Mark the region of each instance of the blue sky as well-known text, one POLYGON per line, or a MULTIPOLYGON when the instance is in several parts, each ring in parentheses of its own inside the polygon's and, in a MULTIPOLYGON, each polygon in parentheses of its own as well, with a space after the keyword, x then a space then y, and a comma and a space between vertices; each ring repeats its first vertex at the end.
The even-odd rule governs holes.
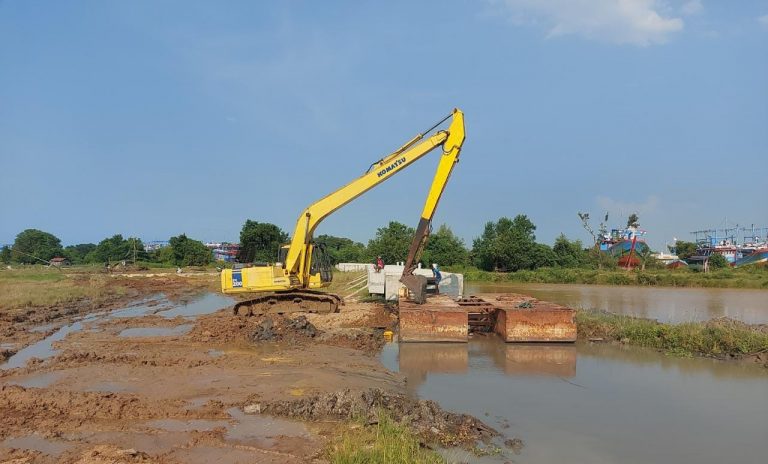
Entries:
MULTIPOLYGON (((65 244, 96 242, 116 232, 154 241, 184 232, 201 240, 236 240, 245 218, 275 223, 290 232, 302 208, 362 173, 367 166, 458 106, 465 111, 468 139, 434 221, 448 224, 470 244, 488 220, 525 213, 536 223, 538 240, 550 244, 559 233, 587 240, 576 213, 589 210, 596 219, 608 210, 614 225, 636 210, 651 244, 658 248, 674 237, 690 239, 690 230, 730 223, 768 225, 768 1, 527 0, 404 2, 206 2, 12 1, 0 1, 0 243, 9 243, 24 228, 38 228, 57 234, 65 244)), ((435 153, 328 218, 317 231, 365 241, 390 219, 415 225, 437 160, 435 153)))

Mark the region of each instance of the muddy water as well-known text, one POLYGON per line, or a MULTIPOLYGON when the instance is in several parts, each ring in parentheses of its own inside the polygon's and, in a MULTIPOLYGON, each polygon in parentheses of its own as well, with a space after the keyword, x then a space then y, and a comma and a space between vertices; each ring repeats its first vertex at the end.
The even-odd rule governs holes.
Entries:
POLYGON ((387 344, 381 358, 388 368, 406 373, 409 387, 421 397, 438 401, 445 408, 481 417, 506 435, 520 438, 526 443, 519 456, 505 450, 506 456, 472 461, 503 462, 508 459, 518 463, 539 464, 561 462, 590 464, 599 463, 760 463, 768 456, 768 370, 759 367, 702 359, 671 358, 651 351, 604 345, 512 345, 492 337, 472 341, 468 344, 387 344))
POLYGON ((527 294, 539 299, 577 308, 599 309, 617 313, 655 319, 664 322, 678 322, 701 321, 719 317, 728 317, 751 324, 768 323, 768 290, 648 287, 559 284, 533 284, 466 282, 464 294, 503 293, 513 292, 527 294))
MULTIPOLYGON (((97 322, 117 318, 139 317, 154 314, 159 314, 167 318, 181 316, 191 320, 198 316, 212 313, 233 304, 235 300, 229 297, 213 293, 204 293, 193 299, 175 305, 160 295, 143 300, 138 303, 106 313, 92 314, 70 324, 63 326, 45 338, 22 349, 12 356, 4 363, 0 364, 0 370, 12 369, 24 366, 32 358, 46 359, 58 353, 53 346, 55 342, 63 340, 69 334, 83 330, 83 322, 97 322)), ((185 334, 192 326, 184 324, 173 328, 133 328, 124 330, 120 335, 126 337, 177 335, 185 334)), ((48 331, 50 326, 41 326, 38 330, 48 331)))

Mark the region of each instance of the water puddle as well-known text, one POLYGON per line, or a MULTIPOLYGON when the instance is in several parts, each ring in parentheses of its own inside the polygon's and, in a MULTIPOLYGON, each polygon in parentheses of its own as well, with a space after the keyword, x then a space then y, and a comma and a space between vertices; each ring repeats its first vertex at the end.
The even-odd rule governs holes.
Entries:
POLYGON ((19 351, 8 359, 4 364, 0 365, 0 370, 4 370, 22 367, 32 358, 46 359, 52 356, 57 352, 52 346, 54 342, 62 340, 70 333, 78 331, 82 329, 82 322, 77 322, 63 327, 49 336, 19 351))
POLYGON ((108 314, 105 319, 120 318, 127 318, 144 316, 168 309, 172 307, 171 302, 163 295, 154 295, 154 296, 146 298, 124 308, 113 311, 108 314))
POLYGON ((188 420, 166 419, 160 419, 147 422, 146 425, 153 428, 162 429, 167 431, 176 432, 206 431, 210 431, 220 427, 229 427, 229 423, 224 420, 212 420, 196 419, 188 420))
POLYGON ((254 415, 246 414, 237 408, 232 408, 227 411, 230 415, 237 423, 229 427, 225 437, 227 440, 269 448, 275 445, 277 437, 297 437, 309 439, 310 435, 304 424, 270 416, 254 415))
POLYGON ((213 293, 206 293, 201 297, 190 302, 175 306, 170 309, 157 312, 160 315, 167 318, 173 318, 178 316, 187 317, 191 317, 214 313, 219 310, 233 305, 235 301, 233 298, 219 294, 213 293))
POLYGON ((35 374, 19 377, 12 381, 8 382, 8 384, 21 386, 25 388, 45 388, 56 382, 63 376, 63 372, 47 372, 45 373, 35 374))
POLYGON ((63 442, 49 440, 36 435, 29 435, 27 436, 7 439, 1 443, 1 447, 12 449, 24 449, 38 451, 44 454, 56 457, 71 448, 71 444, 63 442))
MULTIPOLYGON (((210 431, 216 428, 223 427, 227 429, 225 436, 226 440, 242 444, 267 448, 273 447, 276 443, 278 438, 288 437, 309 439, 310 435, 304 424, 284 419, 267 416, 246 414, 238 408, 231 408, 227 410, 232 420, 207 420, 201 419, 189 420, 167 419, 155 420, 147 422, 147 426, 173 432, 210 431)), ((200 398, 199 401, 189 401, 194 406, 200 407, 212 398, 200 398)))
POLYGON ((167 336, 182 335, 187 333, 192 329, 193 325, 191 324, 184 324, 169 328, 165 327, 140 327, 124 329, 124 330, 120 332, 118 336, 123 337, 152 337, 167 336))
MULTIPOLYGON (((138 317, 156 313, 168 318, 180 316, 191 318, 201 315, 213 313, 222 308, 232 305, 235 300, 230 297, 213 293, 207 293, 191 301, 175 306, 169 301, 163 297, 155 296, 147 298, 127 307, 106 313, 92 314, 73 323, 62 327, 47 337, 19 351, 8 359, 5 363, 0 364, 0 370, 4 370, 22 367, 32 358, 48 359, 58 352, 51 346, 56 342, 62 340, 71 333, 83 330, 83 323, 122 318, 138 317)), ((162 328, 133 328, 124 330, 120 335, 126 337, 180 335, 191 329, 191 325, 182 325, 170 329, 162 328), (166 333, 166 329, 172 332, 166 333)))
POLYGON ((225 354, 224 351, 213 349, 211 349, 207 351, 207 354, 212 357, 217 358, 222 356, 225 354))
POLYGON ((159 454, 166 453, 176 448, 182 447, 188 443, 191 437, 190 433, 184 432, 172 432, 168 431, 160 434, 154 433, 126 432, 98 432, 87 434, 72 434, 66 438, 77 440, 92 444, 97 444, 110 443, 125 449, 133 449, 152 454, 159 454))
POLYGON ((555 345, 526 345, 506 344, 494 337, 474 339, 467 344, 386 344, 381 359, 385 366, 406 374, 409 388, 420 397, 437 401, 446 409, 475 415, 508 435, 522 438, 526 444, 519 455, 484 458, 479 461, 502 462, 510 459, 523 464, 622 462, 627 464, 655 462, 667 462, 699 464, 730 462, 762 462, 768 453, 768 371, 760 367, 712 360, 668 357, 653 351, 597 344, 555 345))

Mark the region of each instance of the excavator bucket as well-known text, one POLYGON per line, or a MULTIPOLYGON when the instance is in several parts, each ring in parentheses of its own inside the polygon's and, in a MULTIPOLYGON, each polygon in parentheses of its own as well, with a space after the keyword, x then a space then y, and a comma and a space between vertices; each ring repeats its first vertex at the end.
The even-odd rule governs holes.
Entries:
POLYGON ((408 290, 410 295, 410 300, 418 304, 422 304, 425 303, 427 294, 427 278, 420 275, 405 275, 401 277, 400 282, 404 284, 408 290))

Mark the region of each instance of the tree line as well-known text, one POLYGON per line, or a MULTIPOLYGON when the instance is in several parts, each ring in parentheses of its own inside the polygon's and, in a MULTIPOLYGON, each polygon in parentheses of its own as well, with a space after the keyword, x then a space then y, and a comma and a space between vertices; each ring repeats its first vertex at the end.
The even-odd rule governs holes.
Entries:
MULTIPOLYGON (((518 215, 511 219, 506 217, 486 223, 483 232, 469 247, 445 224, 432 231, 423 252, 421 260, 423 264, 437 263, 443 266, 456 267, 473 266, 490 271, 506 271, 529 270, 541 267, 607 267, 616 266, 612 258, 601 253, 596 255, 592 247, 586 248, 580 240, 570 240, 561 233, 552 246, 536 242, 535 232, 536 227, 526 215, 518 215)), ((365 244, 347 238, 321 234, 315 238, 316 242, 324 244, 332 263, 349 262, 372 262, 380 255, 386 264, 405 261, 414 232, 414 228, 392 220, 386 226, 378 228, 373 238, 365 244)), ((275 262, 279 247, 290 239, 287 233, 274 224, 247 220, 241 232, 239 262, 275 262)))
MULTIPOLYGON (((561 233, 551 245, 536 242, 536 226, 527 216, 521 214, 512 218, 504 217, 486 223, 482 232, 469 246, 445 224, 432 231, 422 256, 422 263, 453 267, 475 266, 481 270, 505 272, 536 269, 542 267, 567 267, 606 268, 615 267, 615 259, 596 251, 595 245, 586 246, 579 240, 571 240, 561 233)), ((48 261, 55 256, 65 257, 73 264, 105 263, 126 260, 132 261, 135 253, 137 261, 153 262, 183 266, 209 264, 213 259, 211 251, 201 242, 190 238, 183 234, 170 238, 169 245, 148 253, 140 239, 133 237, 125 238, 119 234, 105 239, 97 244, 87 243, 63 247, 59 239, 50 233, 29 228, 18 235, 12 247, 5 247, 0 253, 0 259, 4 262, 31 263, 48 261)), ((342 236, 318 235, 314 241, 324 244, 332 263, 349 262, 372 262, 380 255, 386 264, 405 261, 414 232, 414 228, 393 220, 379 229, 366 245, 342 236)), ((244 263, 277 261, 280 247, 289 242, 290 235, 274 224, 249 220, 241 228, 238 261, 244 263)), ((643 264, 652 264, 651 257, 643 257, 643 264)))
POLYGON ((46 264, 56 257, 63 257, 72 264, 113 264, 117 262, 143 262, 183 266, 209 264, 212 260, 212 253, 202 242, 188 238, 185 234, 169 238, 169 246, 148 252, 140 238, 131 237, 124 238, 120 233, 104 239, 97 244, 85 243, 63 247, 60 239, 51 233, 35 229, 27 229, 17 235, 13 245, 3 247, 0 251, 0 260, 5 264, 17 263, 22 264, 46 264))

